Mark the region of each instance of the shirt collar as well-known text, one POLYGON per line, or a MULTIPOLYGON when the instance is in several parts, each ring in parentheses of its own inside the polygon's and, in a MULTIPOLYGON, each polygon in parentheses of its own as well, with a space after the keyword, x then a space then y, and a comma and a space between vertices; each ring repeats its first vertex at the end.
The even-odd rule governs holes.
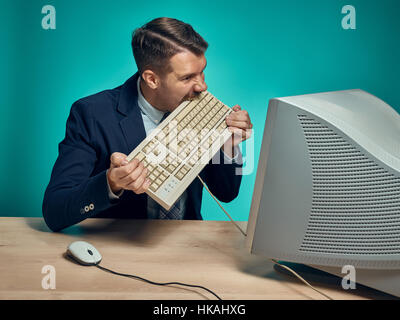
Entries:
POLYGON ((137 82, 138 100, 138 104, 141 110, 153 123, 158 124, 164 116, 165 112, 159 110, 153 107, 144 97, 141 92, 140 87, 140 77, 139 77, 137 82))

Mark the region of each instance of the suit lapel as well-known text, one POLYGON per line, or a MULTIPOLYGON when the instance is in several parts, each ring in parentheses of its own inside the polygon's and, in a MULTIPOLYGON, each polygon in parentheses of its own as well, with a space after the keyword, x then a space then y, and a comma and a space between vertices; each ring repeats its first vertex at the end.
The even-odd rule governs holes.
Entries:
POLYGON ((121 113, 126 116, 120 121, 120 126, 126 141, 129 153, 135 149, 139 143, 145 139, 146 135, 142 117, 138 104, 137 81, 138 77, 138 73, 127 80, 123 85, 121 89, 117 110, 121 113))

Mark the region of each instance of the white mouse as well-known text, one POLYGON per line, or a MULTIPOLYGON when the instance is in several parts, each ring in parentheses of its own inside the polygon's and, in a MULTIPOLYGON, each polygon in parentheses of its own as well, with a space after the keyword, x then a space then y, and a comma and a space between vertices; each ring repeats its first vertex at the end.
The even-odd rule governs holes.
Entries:
POLYGON ((70 256, 79 263, 83 265, 93 265, 97 264, 101 261, 102 257, 101 255, 95 247, 89 243, 84 241, 74 241, 68 246, 67 250, 67 254, 70 256))

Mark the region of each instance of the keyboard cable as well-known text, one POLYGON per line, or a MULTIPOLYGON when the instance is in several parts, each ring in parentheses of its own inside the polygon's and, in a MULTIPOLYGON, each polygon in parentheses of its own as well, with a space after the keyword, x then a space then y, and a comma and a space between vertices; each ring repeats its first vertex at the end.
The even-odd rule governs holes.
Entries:
POLYGON ((222 206, 216 198, 208 188, 204 182, 198 174, 197 176, 198 178, 203 185, 204 187, 209 193, 219 206, 221 208, 231 221, 246 238, 247 235, 241 228, 232 218, 229 214, 222 206))

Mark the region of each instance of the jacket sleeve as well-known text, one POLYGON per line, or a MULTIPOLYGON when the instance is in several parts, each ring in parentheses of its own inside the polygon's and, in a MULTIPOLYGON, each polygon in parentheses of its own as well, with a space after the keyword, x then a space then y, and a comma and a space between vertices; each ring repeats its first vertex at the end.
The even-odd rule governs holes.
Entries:
POLYGON ((235 199, 238 195, 242 177, 241 173, 242 163, 242 159, 240 149, 238 149, 239 154, 236 161, 229 163, 221 148, 218 153, 212 158, 211 163, 209 163, 201 173, 201 177, 205 182, 210 190, 217 199, 223 202, 229 202, 235 199))
POLYGON ((73 104, 67 121, 65 138, 59 145, 59 154, 54 166, 52 172, 49 184, 45 192, 42 206, 43 216, 48 227, 53 231, 57 231, 77 223, 106 209, 118 203, 118 200, 111 200, 108 195, 108 188, 105 170, 93 176, 92 175, 97 158, 95 146, 93 141, 94 131, 94 120, 90 113, 89 105, 80 100, 73 104))

